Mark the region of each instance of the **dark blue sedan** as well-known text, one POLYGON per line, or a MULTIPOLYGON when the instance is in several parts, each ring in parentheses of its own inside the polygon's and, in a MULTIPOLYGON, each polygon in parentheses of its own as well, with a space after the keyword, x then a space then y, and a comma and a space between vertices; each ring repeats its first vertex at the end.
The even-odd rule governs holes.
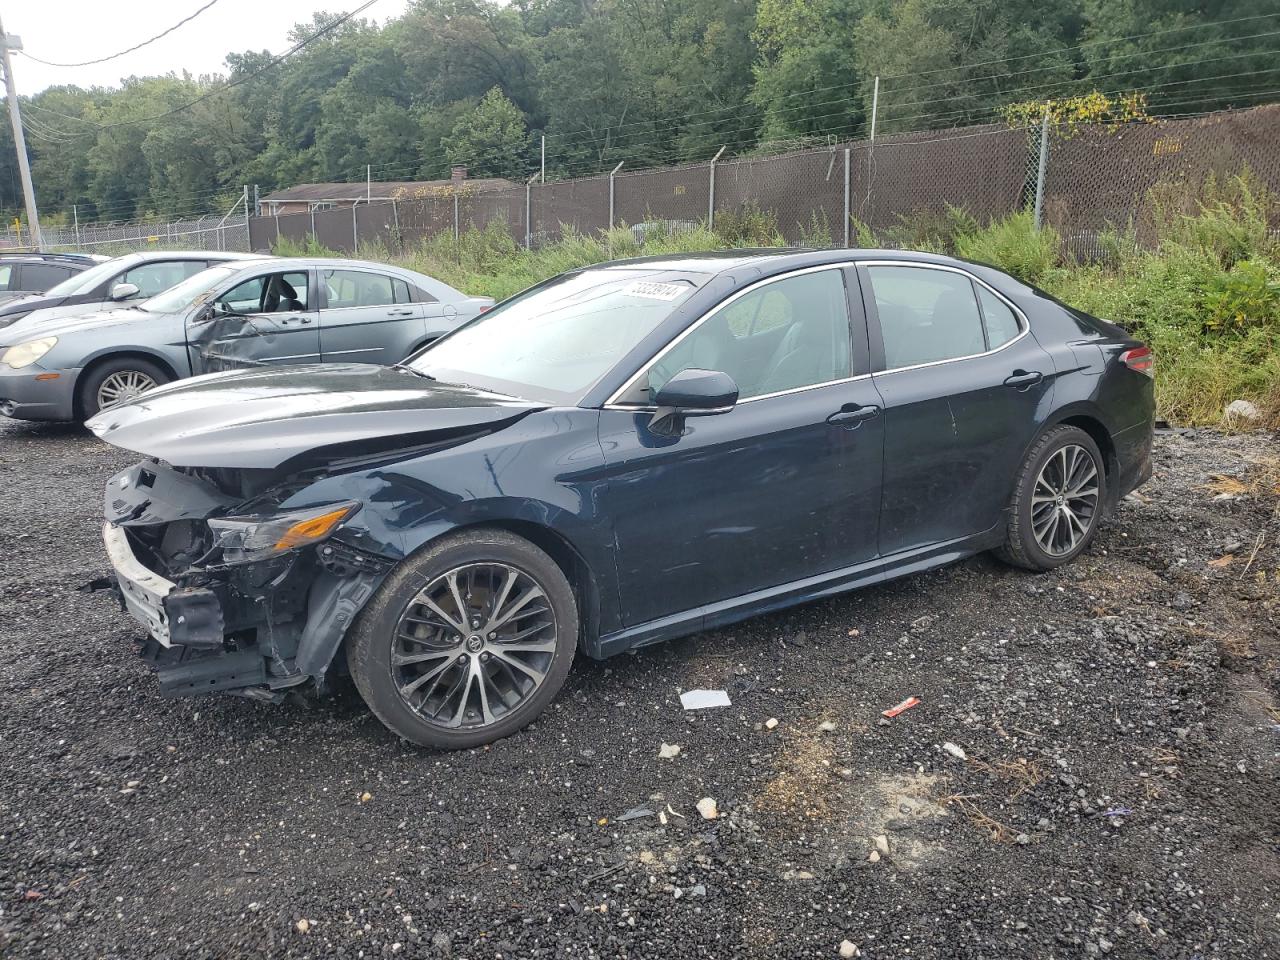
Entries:
POLYGON ((399 366, 335 365, 213 374, 158 389, 102 413, 89 424, 101 438, 149 458, 109 481, 104 535, 124 603, 151 635, 143 648, 166 695, 224 691, 273 701, 300 684, 321 684, 345 663, 371 709, 396 733, 418 743, 452 749, 509 735, 534 719, 557 693, 578 650, 597 658, 933 567, 988 549, 1031 571, 1057 567, 1087 549, 1108 509, 1151 474, 1153 355, 1119 327, 1076 311, 994 269, 942 257, 901 252, 767 250, 634 260, 582 269, 551 279, 501 304, 399 366))

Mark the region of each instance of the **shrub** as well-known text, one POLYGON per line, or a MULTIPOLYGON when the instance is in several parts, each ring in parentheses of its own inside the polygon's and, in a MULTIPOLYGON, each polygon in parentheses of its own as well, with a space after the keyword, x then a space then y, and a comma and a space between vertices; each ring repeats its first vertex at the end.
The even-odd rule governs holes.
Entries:
POLYGON ((956 253, 961 257, 995 266, 1028 283, 1037 284, 1058 262, 1059 238, 1057 232, 1047 226, 1037 230, 1031 213, 1025 212, 1012 215, 971 234, 957 236, 955 242, 956 253))
POLYGON ((1229 271, 1222 272, 1213 277, 1204 294, 1204 324, 1208 330, 1220 333, 1231 332, 1244 332, 1254 326, 1269 326, 1280 323, 1280 284, 1264 262, 1252 260, 1237 262, 1229 271))

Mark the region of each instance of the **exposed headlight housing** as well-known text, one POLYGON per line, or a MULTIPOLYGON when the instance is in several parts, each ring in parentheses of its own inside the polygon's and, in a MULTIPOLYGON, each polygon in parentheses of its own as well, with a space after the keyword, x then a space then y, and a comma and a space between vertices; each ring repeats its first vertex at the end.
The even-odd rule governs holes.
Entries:
POLYGON ((49 337, 21 343, 10 347, 0 354, 0 361, 14 369, 20 369, 28 366, 36 362, 51 350, 57 343, 57 337, 49 337))
POLYGON ((230 563, 252 562, 266 559, 326 539, 346 520, 358 511, 360 504, 357 500, 267 516, 211 519, 207 521, 215 539, 215 545, 221 548, 224 561, 230 563))

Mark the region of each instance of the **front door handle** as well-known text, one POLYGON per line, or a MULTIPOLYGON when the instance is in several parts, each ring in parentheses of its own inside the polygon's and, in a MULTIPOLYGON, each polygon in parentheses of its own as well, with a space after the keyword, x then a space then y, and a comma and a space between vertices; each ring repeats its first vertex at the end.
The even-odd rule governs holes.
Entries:
POLYGON ((828 417, 826 422, 853 428, 865 421, 876 417, 880 412, 880 407, 872 405, 860 405, 852 403, 847 403, 842 406, 841 410, 828 417))
POLYGON ((1028 371, 1020 368, 1014 370, 1012 374, 1003 381, 1004 385, 1012 386, 1022 391, 1038 384, 1044 380, 1043 375, 1038 371, 1028 371))

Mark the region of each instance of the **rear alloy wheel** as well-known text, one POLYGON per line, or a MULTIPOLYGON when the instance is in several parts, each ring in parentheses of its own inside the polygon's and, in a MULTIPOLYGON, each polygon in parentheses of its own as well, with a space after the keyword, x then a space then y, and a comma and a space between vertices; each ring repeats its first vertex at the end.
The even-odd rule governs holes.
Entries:
POLYGON ((557 564, 534 545, 505 531, 486 530, 450 537, 407 562, 387 581, 361 617, 348 644, 348 662, 357 687, 375 714, 392 730, 415 743, 448 749, 475 746, 511 734, 535 718, 560 689, 571 663, 577 643, 577 612, 572 590, 557 564))
POLYGON ((997 551, 1006 561, 1033 570, 1048 570, 1067 562, 1083 551, 1095 536, 1105 503, 1106 481, 1103 457, 1089 434, 1075 427, 1063 425, 1050 429, 1037 440, 1023 465, 1008 513, 1006 543, 997 551))
POLYGON ((106 407, 133 399, 150 389, 170 381, 170 377, 157 365, 140 358, 122 357, 109 360, 92 369, 80 387, 80 404, 84 419, 88 419, 106 407))

